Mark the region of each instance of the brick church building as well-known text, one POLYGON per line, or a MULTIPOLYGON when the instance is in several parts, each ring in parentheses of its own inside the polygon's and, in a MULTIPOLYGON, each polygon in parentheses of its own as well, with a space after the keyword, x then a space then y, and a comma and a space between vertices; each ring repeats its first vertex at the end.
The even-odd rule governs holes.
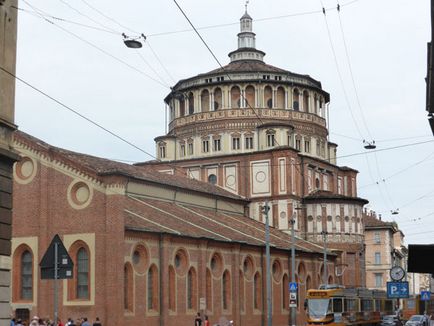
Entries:
POLYGON ((39 263, 53 236, 58 233, 74 263, 73 278, 59 282, 59 314, 62 319, 85 316, 92 320, 98 316, 104 325, 190 325, 198 311, 209 316, 211 324, 232 320, 238 325, 264 325, 267 316, 264 217, 259 208, 266 202, 270 204, 272 297, 273 325, 288 325, 290 319, 288 283, 291 278, 290 248, 293 243, 288 233, 292 225, 296 231, 296 254, 295 277, 299 285, 298 324, 305 322, 303 303, 306 290, 320 286, 325 268, 327 282, 356 286, 363 285, 364 264, 362 207, 367 201, 357 197, 356 170, 336 165, 336 145, 328 141, 327 116, 329 96, 312 77, 293 73, 264 63, 264 52, 256 49, 251 17, 246 12, 241 19, 241 31, 238 35, 238 49, 230 53, 231 62, 225 67, 178 82, 166 98, 170 113, 169 134, 156 138, 159 161, 130 165, 57 148, 22 132, 15 132, 13 148, 22 158, 14 167, 12 263, 12 307, 15 314, 26 319, 36 314, 42 317, 53 315, 53 281, 40 279, 39 263), (327 267, 323 260, 324 239, 327 243, 327 267))
POLYGON ((363 207, 368 201, 357 196, 357 171, 349 167, 337 165, 337 145, 328 140, 328 115, 330 96, 322 87, 320 82, 307 75, 295 73, 264 63, 265 52, 256 49, 256 37, 252 27, 252 19, 247 12, 240 18, 240 32, 238 36, 238 49, 229 53, 230 63, 222 67, 178 82, 165 99, 169 112, 168 134, 155 138, 158 161, 137 164, 141 166, 155 166, 163 173, 182 174, 190 178, 215 184, 228 191, 250 200, 249 213, 251 218, 264 223, 260 208, 267 200, 271 206, 271 225, 287 233, 294 222, 297 235, 304 239, 332 248, 338 255, 338 262, 344 271, 338 281, 343 285, 355 287, 365 286, 364 273, 365 269, 363 207))

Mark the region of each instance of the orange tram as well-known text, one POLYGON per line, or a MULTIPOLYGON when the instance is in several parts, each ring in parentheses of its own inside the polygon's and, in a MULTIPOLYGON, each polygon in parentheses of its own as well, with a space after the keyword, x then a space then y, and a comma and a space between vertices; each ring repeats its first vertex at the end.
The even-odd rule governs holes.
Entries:
POLYGON ((418 295, 414 298, 411 298, 403 300, 402 319, 407 320, 413 315, 423 315, 426 311, 427 315, 432 315, 433 319, 434 317, 434 298, 431 294, 431 299, 427 301, 422 301, 420 295, 418 295))
POLYGON ((311 326, 320 325, 338 326, 351 325, 380 325, 382 315, 389 315, 394 313, 393 300, 387 298, 385 291, 349 288, 334 288, 330 289, 314 289, 308 290, 306 299, 307 321, 307 325, 311 326))

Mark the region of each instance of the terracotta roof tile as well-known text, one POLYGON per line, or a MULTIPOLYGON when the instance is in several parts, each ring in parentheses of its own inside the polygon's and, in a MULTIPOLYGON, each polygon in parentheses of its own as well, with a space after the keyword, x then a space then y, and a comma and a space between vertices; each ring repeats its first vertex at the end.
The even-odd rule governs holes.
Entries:
POLYGON ((365 214, 363 218, 365 226, 366 227, 387 227, 385 228, 392 227, 396 227, 396 223, 383 221, 379 219, 374 216, 366 215, 365 214))
POLYGON ((16 140, 23 141, 28 145, 38 150, 56 155, 56 159, 64 159, 65 161, 80 167, 101 177, 107 175, 120 175, 141 180, 153 182, 204 193, 233 199, 247 201, 241 197, 209 183, 199 181, 194 179, 190 179, 182 176, 167 174, 158 172, 154 166, 142 167, 114 161, 107 159, 76 152, 49 145, 41 140, 36 138, 21 131, 17 131, 14 136, 16 140))
MULTIPOLYGON (((197 238, 208 238, 218 241, 244 243, 250 245, 265 246, 265 225, 262 223, 241 215, 219 212, 212 210, 146 198, 130 195, 125 210, 124 208, 126 228, 133 230, 155 232, 160 232, 197 238)), ((291 245, 291 240, 290 235, 281 231, 271 227, 270 230, 270 243, 272 247, 283 249, 289 249, 291 245)), ((322 252, 322 247, 301 239, 297 238, 296 245, 297 250, 312 252, 322 252)))

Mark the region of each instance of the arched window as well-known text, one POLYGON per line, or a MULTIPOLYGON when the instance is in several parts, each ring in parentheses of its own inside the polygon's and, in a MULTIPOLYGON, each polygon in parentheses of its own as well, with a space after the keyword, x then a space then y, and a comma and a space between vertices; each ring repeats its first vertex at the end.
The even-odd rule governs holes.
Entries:
POLYGON ((175 272, 173 266, 170 266, 169 269, 169 309, 173 311, 176 311, 176 291, 175 272))
POLYGON ((312 280, 310 276, 307 276, 306 281, 306 290, 312 289, 313 288, 312 285, 312 280))
POLYGON ((127 263, 124 266, 124 309, 128 311, 133 311, 133 276, 131 264, 127 263))
POLYGON ((214 91, 214 110, 218 110, 222 108, 223 104, 222 99, 222 92, 220 88, 216 88, 214 91))
POLYGON ((206 273, 206 300, 207 310, 212 310, 213 305, 213 301, 212 280, 211 273, 209 269, 210 268, 207 268, 206 273))
POLYGON ((155 265, 152 265, 149 269, 148 273, 147 294, 147 302, 148 310, 157 310, 158 304, 158 274, 157 269, 155 265))
POLYGON ((191 309, 196 310, 197 304, 197 281, 195 269, 191 268, 188 273, 187 282, 187 308, 191 310, 191 309))
POLYGON ((181 117, 185 116, 185 101, 183 96, 179 101, 180 109, 180 115, 181 117))
POLYGON ((240 310, 243 312, 245 309, 245 292, 244 294, 245 288, 245 280, 243 271, 240 270, 239 273, 239 294, 240 310))
POLYGON ((254 281, 254 309, 261 309, 261 278, 259 273, 258 272, 255 274, 254 281))
POLYGON ((300 110, 300 94, 298 89, 294 89, 293 94, 293 110, 298 111, 300 110))
POLYGON ((25 250, 21 256, 21 271, 20 294, 20 299, 25 300, 33 300, 33 275, 32 271, 33 267, 33 259, 32 255, 29 250, 25 250))
POLYGON ((230 276, 229 271, 226 270, 223 274, 222 281, 222 291, 223 309, 226 309, 224 310, 230 309, 231 293, 230 280, 230 276))
POLYGON ((309 94, 306 90, 304 91, 303 92, 303 111, 306 112, 310 112, 309 103, 309 94))
POLYGON ((195 110, 194 105, 194 96, 192 92, 190 92, 188 96, 188 103, 189 111, 189 115, 194 114, 195 110))
POLYGON ((284 109, 285 107, 285 90, 282 88, 284 87, 278 87, 276 94, 276 107, 280 109, 284 109))
POLYGON ((210 108, 209 107, 209 91, 207 90, 203 90, 201 94, 201 111, 204 112, 208 112, 210 108))
POLYGON ((283 278, 282 287, 282 299, 283 297, 282 304, 282 308, 285 309, 289 309, 289 296, 288 289, 289 279, 287 274, 284 274, 283 278))
POLYGON ((77 286, 76 291, 78 299, 89 299, 89 257, 88 253, 86 249, 82 247, 78 250, 76 262, 77 262, 77 286))
POLYGON ((89 249, 87 245, 84 241, 79 240, 74 242, 69 249, 69 254, 73 261, 74 265, 73 278, 68 281, 68 300, 87 300, 91 299, 90 294, 90 272, 91 268, 90 263, 90 253, 89 249))
POLYGON ((245 92, 245 97, 247 102, 246 105, 247 108, 251 107, 254 108, 255 106, 255 91, 254 87, 249 85, 249 86, 246 87, 245 92))
POLYGON ((298 267, 298 272, 297 274, 299 278, 299 282, 302 283, 304 283, 306 279, 306 269, 303 263, 300 263, 298 267))
POLYGON ((239 87, 235 86, 231 88, 231 108, 240 108, 240 91, 239 87))
POLYGON ((266 86, 264 89, 264 101, 265 107, 269 108, 273 108, 272 90, 273 89, 269 86, 266 86))

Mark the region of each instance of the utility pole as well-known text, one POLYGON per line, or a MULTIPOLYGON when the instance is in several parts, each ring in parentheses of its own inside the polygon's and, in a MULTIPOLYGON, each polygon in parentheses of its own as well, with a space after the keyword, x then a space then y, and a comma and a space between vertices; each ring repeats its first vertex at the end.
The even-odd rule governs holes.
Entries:
POLYGON ((328 232, 326 231, 322 231, 321 233, 323 237, 324 245, 324 257, 323 259, 324 263, 323 278, 323 282, 326 288, 327 288, 328 283, 327 274, 327 238, 328 232))
POLYGON ((266 281, 267 303, 267 326, 272 326, 272 315, 271 294, 271 273, 270 264, 271 266, 270 259, 270 238, 269 221, 269 217, 268 215, 270 207, 268 205, 268 201, 266 201, 264 206, 262 207, 262 211, 265 215, 265 231, 266 253, 266 281))
MULTIPOLYGON (((294 231, 295 225, 295 212, 294 212, 291 220, 289 221, 291 225, 291 282, 295 284, 295 229, 294 231)), ((292 326, 296 326, 296 307, 292 305, 291 310, 291 324, 292 326)))

